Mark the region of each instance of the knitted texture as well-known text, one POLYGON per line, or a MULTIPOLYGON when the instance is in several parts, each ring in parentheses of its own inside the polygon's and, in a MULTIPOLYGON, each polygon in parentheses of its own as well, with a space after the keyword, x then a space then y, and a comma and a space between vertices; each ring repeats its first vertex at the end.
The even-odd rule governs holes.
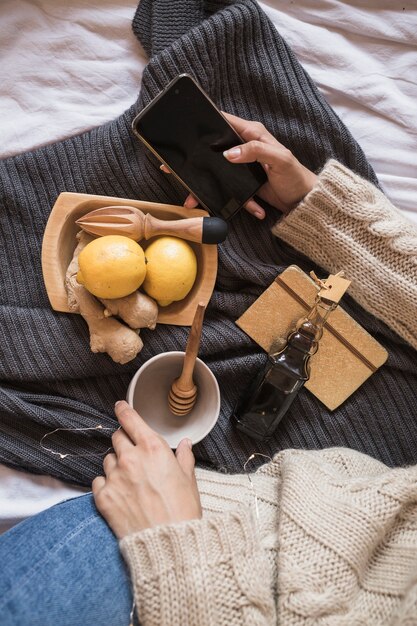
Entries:
POLYGON ((351 450, 333 448, 323 451, 283 451, 251 477, 254 489, 247 489, 250 484, 246 475, 224 477, 220 473, 197 470, 198 484, 203 493, 203 519, 150 529, 128 536, 119 543, 130 569, 141 626, 185 625, 204 626, 260 624, 272 626, 279 623, 297 626, 319 623, 328 626, 411 625, 417 622, 417 467, 405 469, 390 469, 371 458, 351 450), (212 506, 206 510, 207 497, 212 506))
POLYGON ((173 526, 166 526, 129 536, 121 542, 121 550, 129 564, 131 577, 135 584, 135 598, 139 617, 142 625, 160 626, 165 625, 197 626, 203 624, 239 626, 243 624, 262 625, 275 623, 275 607, 269 584, 265 586, 265 572, 268 568, 250 516, 233 513, 173 526))
MULTIPOLYGON (((38 443, 44 434, 57 428, 94 427, 115 428, 113 402, 124 397, 130 378, 142 363, 158 352, 184 349, 188 328, 160 326, 154 331, 143 331, 144 349, 133 362, 120 367, 106 355, 90 353, 87 327, 81 316, 52 312, 43 284, 40 259, 43 232, 50 211, 60 191, 68 191, 143 199, 178 204, 184 201, 186 193, 175 179, 160 172, 156 160, 131 133, 131 120, 175 75, 186 71, 195 77, 219 107, 242 117, 260 120, 309 168, 318 172, 331 156, 372 182, 377 180, 358 145, 317 90, 275 28, 253 0, 207 2, 186 0, 142 0, 134 20, 134 29, 151 57, 142 79, 142 88, 138 101, 118 119, 92 131, 0 163, 0 238, 2 253, 0 307, 0 414, 1 418, 0 461, 11 466, 51 475, 69 481, 87 485, 101 471, 102 455, 90 456, 110 446, 110 431, 57 432, 47 443, 53 450, 77 452, 80 456, 57 457, 43 450, 38 443)), ((233 323, 282 270, 293 262, 310 271, 313 264, 273 237, 270 230, 279 213, 271 208, 262 224, 243 211, 232 221, 228 240, 219 247, 219 266, 216 286, 205 317, 201 355, 218 379, 223 400, 217 426, 194 450, 199 461, 238 472, 256 444, 233 427, 230 419, 235 402, 266 360, 265 354, 233 323)), ((417 435, 414 414, 417 384, 417 362, 413 348, 352 302, 347 310, 389 349, 389 362, 365 383, 342 407, 331 413, 305 390, 301 392, 272 440, 260 449, 270 456, 282 448, 320 448, 338 444, 365 451, 391 465, 409 463, 416 459, 417 435)))
POLYGON ((331 161, 321 174, 313 191, 283 220, 279 221, 273 229, 275 234, 301 252, 308 250, 308 257, 329 272, 335 273, 341 269, 345 270, 347 276, 356 277, 350 289, 351 294, 362 306, 385 322, 417 349, 417 326, 416 313, 417 291, 417 230, 388 200, 380 191, 366 181, 353 174, 338 162, 331 161))

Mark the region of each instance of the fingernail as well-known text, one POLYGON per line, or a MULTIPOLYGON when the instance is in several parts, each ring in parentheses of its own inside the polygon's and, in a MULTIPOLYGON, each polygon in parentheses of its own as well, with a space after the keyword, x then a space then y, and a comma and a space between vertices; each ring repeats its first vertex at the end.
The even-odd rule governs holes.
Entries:
POLYGON ((192 198, 187 198, 185 202, 184 203, 184 207, 187 208, 194 208, 194 202, 192 198))
POLYGON ((264 217, 264 213, 260 211, 256 211, 254 214, 256 218, 261 219, 265 218, 264 217))
POLYGON ((124 401, 122 400, 118 401, 116 401, 115 406, 116 409, 119 405, 123 404, 124 401))
POLYGON ((187 446, 191 449, 192 449, 192 445, 193 445, 191 440, 187 438, 185 441, 187 446))
POLYGON ((239 157, 241 154, 241 148, 239 147, 234 147, 236 148, 232 148, 223 152, 223 154, 226 158, 231 159, 239 157))

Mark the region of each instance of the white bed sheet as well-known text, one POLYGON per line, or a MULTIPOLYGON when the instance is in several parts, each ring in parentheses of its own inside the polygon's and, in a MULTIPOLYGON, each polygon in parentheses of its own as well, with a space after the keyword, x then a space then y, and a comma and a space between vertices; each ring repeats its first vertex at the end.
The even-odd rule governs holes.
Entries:
MULTIPOLYGON (((140 88, 141 75, 146 62, 144 52, 132 33, 130 24, 137 0, 21 0, 1 0, 0 10, 0 157, 10 156, 78 133, 116 117, 134 101, 140 88)), ((417 0, 347 0, 266 0, 261 4, 323 93, 364 149, 389 197, 409 218, 417 223, 417 77, 417 0)), ((0 466, 0 529, 79 492, 52 479, 27 475, 0 466)))

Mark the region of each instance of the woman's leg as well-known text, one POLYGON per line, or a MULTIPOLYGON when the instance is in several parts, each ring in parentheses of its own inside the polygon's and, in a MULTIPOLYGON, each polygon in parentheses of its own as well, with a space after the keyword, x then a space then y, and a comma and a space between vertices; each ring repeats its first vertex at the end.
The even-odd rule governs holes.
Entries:
POLYGON ((127 570, 119 551, 116 538, 96 510, 91 494, 87 494, 55 506, 23 522, 0 536, 0 625, 5 626, 128 626, 132 600, 131 588, 127 570))

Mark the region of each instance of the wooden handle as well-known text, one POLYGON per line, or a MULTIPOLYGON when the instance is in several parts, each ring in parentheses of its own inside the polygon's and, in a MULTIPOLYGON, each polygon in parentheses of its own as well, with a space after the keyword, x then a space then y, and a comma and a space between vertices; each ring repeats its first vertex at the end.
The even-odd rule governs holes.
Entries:
POLYGON ((172 235, 190 241, 200 243, 202 242, 203 222, 203 217, 189 218, 178 220, 162 220, 154 217, 148 213, 145 218, 144 229, 144 236, 146 240, 152 237, 160 235, 172 235))
POLYGON ((109 206, 94 210, 75 221, 86 232, 99 236, 121 234, 138 241, 160 235, 170 235, 179 237, 186 240, 198 243, 216 244, 224 241, 227 235, 227 225, 224 220, 214 217, 209 218, 203 217, 188 218, 179 220, 163 220, 144 213, 135 207, 115 206, 109 206))
POLYGON ((177 382, 178 387, 185 391, 194 387, 193 379, 193 374, 195 363, 199 349, 203 321, 206 307, 204 303, 199 303, 196 310, 187 342, 182 372, 177 382))

